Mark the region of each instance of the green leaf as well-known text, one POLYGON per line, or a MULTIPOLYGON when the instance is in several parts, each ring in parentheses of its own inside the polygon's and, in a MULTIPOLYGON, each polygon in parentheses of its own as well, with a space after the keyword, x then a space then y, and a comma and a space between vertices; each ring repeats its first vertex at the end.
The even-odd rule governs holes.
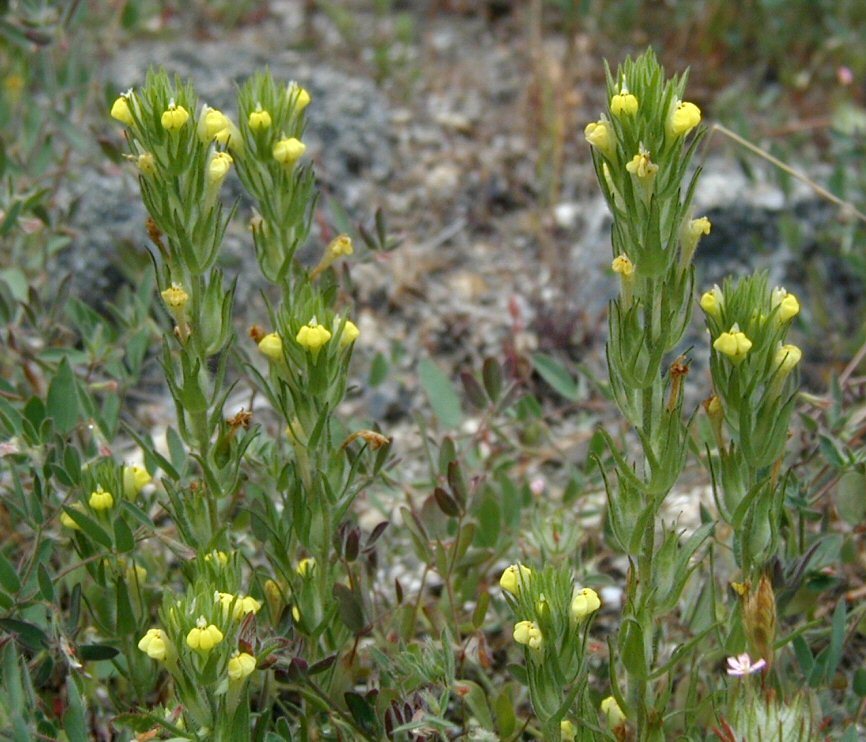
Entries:
POLYGON ((81 660, 86 661, 99 661, 110 660, 119 654, 119 650, 111 646, 103 644, 91 644, 87 645, 82 645, 78 647, 78 654, 81 660))
POLYGON ((43 649, 48 646, 48 639, 43 630, 33 624, 28 622, 10 618, 0 619, 0 627, 11 633, 16 634, 19 641, 29 648, 36 651, 43 649))
POLYGON ((579 387, 571 375, 566 369, 550 356, 541 353, 537 353, 532 356, 533 366, 542 378, 557 392, 562 396, 571 401, 577 400, 580 395, 579 387))
POLYGON ((85 720, 85 706, 77 685, 76 675, 69 674, 66 681, 67 697, 67 709, 63 717, 63 725, 70 742, 87 742, 87 734, 85 720))
POLYGON ((340 617, 344 624, 355 634, 361 633, 365 627, 365 623, 363 607, 360 597, 355 594, 350 588, 340 583, 335 583, 333 590, 333 595, 336 601, 340 617))
POLYGON ((462 420, 462 414, 460 400, 448 376, 431 360, 425 358, 419 364, 418 370, 420 383, 436 416, 446 428, 458 428, 462 420))
POLYGON ((41 596, 45 601, 51 603, 54 599, 54 592, 52 579, 45 565, 40 563, 37 570, 37 578, 41 596))
POLYGON ((116 547, 119 552, 127 553, 134 550, 135 543, 132 531, 121 515, 118 515, 114 521, 114 540, 116 547))
POLYGON ((108 549, 112 549, 112 540, 106 531, 93 519, 79 510, 69 507, 62 508, 67 514, 79 527, 84 533, 94 541, 108 549))
POLYGON ((358 693, 352 692, 346 692, 344 695, 345 702, 353 718, 362 732, 369 736, 377 736, 379 724, 374 709, 366 699, 358 693))
POLYGON ((866 477, 861 473, 855 470, 844 472, 838 484, 835 495, 836 506, 840 516, 845 522, 852 526, 856 526, 866 518, 866 477))
POLYGON ((370 387, 375 387, 381 384, 387 377, 389 369, 388 361, 382 353, 378 352, 373 359, 370 368, 368 383, 370 387))
POLYGON ((482 368, 482 376, 484 387, 489 399, 494 403, 498 402, 501 394, 502 384, 502 370, 500 364, 494 359, 489 357, 484 360, 482 368))
POLYGON ((14 595, 18 593, 21 587, 21 583, 16 570, 4 555, 0 551, 0 584, 9 594, 14 595))
POLYGON ((68 360, 64 357, 57 369, 56 373, 49 386, 46 404, 46 414, 54 419, 55 426, 58 431, 65 434, 71 431, 78 419, 78 402, 75 377, 68 360))

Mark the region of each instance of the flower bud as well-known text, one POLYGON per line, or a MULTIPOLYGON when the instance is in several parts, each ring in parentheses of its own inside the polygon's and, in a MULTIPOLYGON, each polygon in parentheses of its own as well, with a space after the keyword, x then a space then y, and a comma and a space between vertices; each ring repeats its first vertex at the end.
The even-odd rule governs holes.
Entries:
POLYGON ((575 742, 577 731, 574 723, 565 719, 560 722, 560 736, 561 742, 575 742))
POLYGON ((114 504, 114 499, 111 493, 103 490, 101 486, 97 485, 97 490, 91 493, 88 503, 93 510, 100 511, 111 509, 114 504))
POLYGON ((287 168, 292 167, 295 163, 304 153, 306 149, 306 145, 295 137, 283 138, 276 142, 273 147, 272 152, 274 159, 287 168))
POLYGON ((279 361, 283 359, 283 348, 281 336, 276 332, 265 335, 258 344, 259 351, 271 361, 279 361))
POLYGON ((152 659, 160 661, 165 660, 169 652, 170 643, 164 631, 157 628, 153 628, 148 630, 138 643, 138 649, 146 654, 152 659))
POLYGON ((525 620, 515 624, 513 631, 513 638, 516 643, 524 645, 536 650, 541 647, 543 638, 539 626, 534 622, 525 620))
POLYGON ((287 87, 287 95, 290 100, 294 97, 294 112, 299 114, 308 106, 311 101, 311 97, 307 90, 302 87, 296 82, 292 80, 287 87))
POLYGON ((626 164, 626 170, 637 178, 642 181, 651 181, 655 176, 659 169, 657 164, 653 163, 647 150, 641 148, 640 152, 633 157, 631 161, 626 164))
POLYGON ((156 168, 155 159, 152 153, 146 152, 139 155, 136 162, 140 172, 144 175, 150 177, 156 174, 156 168))
POLYGON ((781 287, 776 287, 773 291, 771 297, 771 306, 774 308, 778 307, 776 316, 779 321, 783 323, 787 322, 794 318, 800 312, 800 306, 796 296, 785 289, 781 287))
POLYGON ((608 696, 601 702, 600 707, 601 712, 607 717, 608 724, 613 730, 624 723, 626 719, 625 715, 616 700, 614 696, 608 696))
POLYGON ((126 93, 118 97, 112 105, 110 113, 111 117, 119 121, 128 127, 135 123, 129 106, 126 93))
POLYGON ((205 104, 202 109, 197 126, 197 133, 198 137, 202 143, 208 144, 216 138, 218 134, 227 128, 229 124, 228 118, 220 111, 205 104))
POLYGON ((271 117, 268 111, 262 109, 260 104, 257 106, 255 111, 251 112, 248 118, 248 124, 250 129, 255 132, 259 131, 263 131, 271 127, 272 121, 271 117))
POLYGON ((792 344, 780 344, 776 352, 774 359, 774 366, 778 369, 778 373, 783 377, 788 375, 799 363, 802 357, 802 352, 800 348, 792 344))
POLYGON ((146 469, 138 466, 124 466, 122 472, 123 492, 125 497, 130 500, 134 500, 145 486, 151 482, 152 478, 146 469))
POLYGON ((233 158, 226 152, 216 152, 209 163, 207 174, 209 184, 213 187, 218 187, 223 181, 228 173, 233 162, 233 158))
POLYGON ((668 135, 673 138, 687 135, 693 129, 701 122, 701 113, 699 108, 694 104, 690 102, 680 101, 676 101, 670 113, 667 121, 666 128, 668 135))
POLYGON ((745 357, 752 347, 752 343, 744 333, 739 330, 739 326, 735 323, 729 332, 722 333, 713 343, 713 347, 716 351, 725 355, 737 366, 745 357))
POLYGON ((242 680, 251 674, 256 668, 256 658, 248 653, 240 653, 236 652, 229 661, 227 665, 227 673, 231 681, 242 680))
POLYGON ((612 115, 619 117, 626 115, 632 115, 636 113, 638 109, 638 99, 632 94, 624 91, 619 94, 614 95, 611 99, 610 104, 610 110, 612 115))
POLYGON ((574 593, 570 607, 570 615, 573 621, 578 621, 582 620, 598 610, 601 606, 601 602, 596 592, 589 588, 584 588, 574 593))
POLYGON ((311 577, 316 567, 316 559, 312 557, 308 557, 301 560, 296 567, 296 572, 300 577, 305 578, 311 577))
POLYGON ((519 563, 511 565, 505 569, 500 579, 500 587, 514 596, 517 597, 522 587, 527 584, 532 576, 532 570, 519 563))
POLYGON ((187 645, 192 649, 203 653, 207 653, 215 646, 223 640, 223 633, 213 624, 207 624, 207 621, 202 615, 197 621, 195 628, 191 629, 186 638, 187 645))
POLYGON ((586 140, 590 145, 600 151, 603 155, 609 159, 613 159, 615 152, 615 144, 614 135, 608 122, 601 120, 602 121, 588 123, 584 131, 586 140))
POLYGON ((331 334, 326 328, 318 324, 314 318, 308 324, 302 327, 297 334, 296 340, 299 345, 315 354, 330 340, 331 334))
POLYGON ((161 119, 161 123, 164 129, 168 131, 176 131, 180 129, 185 125, 189 118, 189 114, 183 106, 177 106, 172 98, 167 110, 163 112, 161 119))
POLYGON ((352 344, 356 341, 360 334, 358 327, 352 322, 349 320, 345 320, 339 342, 341 348, 347 347, 347 346, 352 344))
POLYGON ((724 305, 724 296, 719 286, 714 284, 713 289, 704 293, 701 297, 700 301, 700 305, 702 309, 708 316, 712 317, 717 321, 721 321, 721 312, 724 305))
POLYGON ((174 282, 170 287, 163 291, 161 295, 169 311, 176 320, 181 321, 185 318, 185 308, 190 297, 180 284, 174 282))

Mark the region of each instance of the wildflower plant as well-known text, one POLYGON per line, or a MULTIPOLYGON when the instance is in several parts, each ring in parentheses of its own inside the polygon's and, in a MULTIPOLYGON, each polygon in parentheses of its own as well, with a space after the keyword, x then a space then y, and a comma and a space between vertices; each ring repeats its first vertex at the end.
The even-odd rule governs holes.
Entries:
MULTIPOLYGON (((564 722, 570 723, 568 716, 572 714, 583 721, 580 739, 592 739, 590 719, 594 716, 588 693, 588 668, 586 651, 592 617, 601 606, 598 596, 591 588, 578 588, 574 585, 570 568, 550 566, 541 571, 532 570, 521 563, 507 567, 500 579, 500 587, 515 619, 512 632, 514 642, 524 648, 524 664, 521 674, 525 676, 533 709, 540 720, 544 739, 558 739, 564 722)), ((569 735, 572 730, 566 725, 569 735)))
POLYGON ((669 355, 679 343, 691 317, 694 281, 693 256, 701 235, 710 228, 705 217, 693 218, 692 199, 700 171, 689 169, 695 149, 701 139, 700 112, 694 104, 683 100, 686 77, 667 78, 650 50, 636 60, 628 60, 614 74, 607 70, 608 111, 601 119, 585 127, 599 184, 612 214, 613 269, 620 281, 619 295, 611 302, 607 354, 611 390, 619 409, 638 435, 643 454, 641 463, 635 467, 608 435, 608 444, 616 463, 617 487, 608 487, 608 519, 614 540, 629 555, 630 565, 625 613, 618 641, 618 654, 627 672, 627 693, 616 698, 625 715, 632 718, 640 734, 659 735, 663 711, 649 681, 657 661, 656 646, 657 619, 675 606, 691 570, 689 561, 711 531, 706 526, 682 544, 676 529, 666 528, 657 544, 656 520, 661 507, 683 468, 688 448, 690 419, 683 415, 683 381, 688 372, 689 360, 681 356, 671 363, 669 355))

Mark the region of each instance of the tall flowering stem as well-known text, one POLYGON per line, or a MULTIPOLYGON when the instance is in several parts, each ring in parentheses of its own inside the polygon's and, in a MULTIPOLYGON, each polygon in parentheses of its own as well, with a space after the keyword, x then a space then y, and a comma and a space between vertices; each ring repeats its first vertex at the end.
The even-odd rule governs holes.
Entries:
POLYGON ((629 721, 635 725, 639 739, 662 739, 663 700, 655 698, 649 678, 657 664, 656 647, 657 619, 675 606, 689 572, 688 561, 710 532, 704 528, 682 545, 675 531, 656 532, 656 519, 663 501, 680 475, 687 451, 689 422, 682 414, 683 380, 688 371, 688 359, 670 357, 690 321, 694 280, 692 258, 701 235, 710 230, 709 220, 692 218, 692 200, 699 173, 690 169, 693 154, 703 135, 698 107, 683 100, 686 76, 667 79, 651 50, 634 60, 629 59, 613 74, 607 69, 608 109, 601 118, 585 127, 599 184, 612 214, 612 268, 619 278, 620 292, 610 305, 607 357, 611 387, 617 405, 638 436, 644 455, 636 467, 608 434, 607 441, 616 463, 618 487, 608 487, 609 519, 612 534, 631 560, 625 611, 618 641, 619 657, 626 671, 626 691, 617 698, 629 721))
POLYGON ((173 506, 190 543, 206 550, 215 546, 221 535, 219 503, 236 491, 240 476, 240 454, 230 456, 226 446, 243 449, 251 442, 251 436, 229 436, 222 413, 226 392, 223 384, 230 350, 234 337, 231 320, 235 285, 226 288, 217 262, 223 238, 233 210, 224 208, 218 194, 223 182, 240 152, 240 142, 228 134, 236 128, 221 112, 203 106, 197 120, 198 101, 192 86, 169 78, 163 71, 150 71, 141 90, 124 92, 112 107, 111 115, 125 126, 132 159, 138 166, 142 198, 149 214, 148 229, 161 297, 175 328, 164 337, 162 363, 177 412, 178 433, 194 455, 202 479, 189 491, 174 489, 183 483, 173 481, 167 485, 173 506))

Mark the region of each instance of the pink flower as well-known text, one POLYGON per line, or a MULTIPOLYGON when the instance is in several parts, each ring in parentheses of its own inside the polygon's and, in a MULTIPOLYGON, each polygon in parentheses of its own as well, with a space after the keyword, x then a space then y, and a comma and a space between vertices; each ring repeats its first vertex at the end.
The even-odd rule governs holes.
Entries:
POLYGON ((743 676, 752 674, 758 672, 766 666, 766 660, 760 659, 753 663, 747 652, 735 657, 731 657, 727 658, 728 666, 727 673, 732 676, 743 676))

